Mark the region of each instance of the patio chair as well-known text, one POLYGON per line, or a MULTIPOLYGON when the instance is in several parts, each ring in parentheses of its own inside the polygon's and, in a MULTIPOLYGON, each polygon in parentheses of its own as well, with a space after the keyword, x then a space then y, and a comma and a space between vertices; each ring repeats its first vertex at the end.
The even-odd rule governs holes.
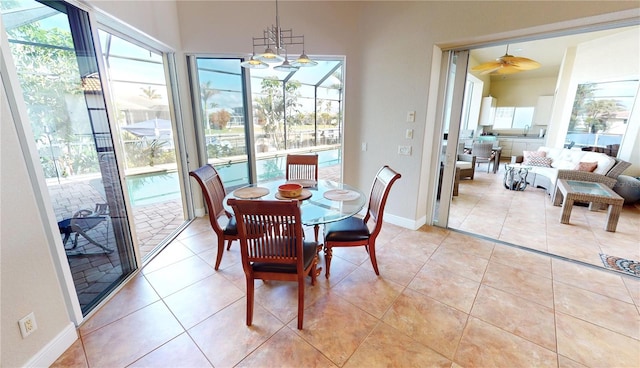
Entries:
POLYGON ((240 200, 232 198, 227 202, 233 209, 237 220, 241 251, 242 264, 246 279, 246 293, 247 297, 246 318, 246 326, 252 326, 254 298, 254 279, 267 280, 292 281, 298 282, 298 330, 303 328, 305 277, 311 275, 311 284, 314 285, 318 272, 316 268, 318 260, 318 246, 316 242, 305 241, 303 235, 300 210, 300 202, 296 200, 240 200))
POLYGON ((207 164, 199 168, 190 172, 189 175, 195 178, 201 188, 208 212, 210 225, 216 234, 218 243, 216 260, 214 269, 218 270, 222 259, 224 248, 224 242, 228 240, 227 250, 229 250, 232 242, 238 239, 238 235, 236 221, 234 216, 224 210, 223 201, 226 195, 226 191, 218 172, 212 165, 207 164), (220 217, 226 216, 228 221, 226 226, 222 226, 219 222, 220 217))
POLYGON ((87 234, 91 230, 108 219, 108 205, 103 203, 97 203, 94 210, 84 209, 75 212, 71 218, 64 219, 58 222, 60 234, 64 234, 63 245, 68 255, 104 254, 112 253, 114 249, 100 243, 87 234), (80 235, 90 243, 102 249, 104 252, 92 253, 81 251, 77 251, 78 241, 80 235), (72 247, 67 247, 67 243, 73 234, 72 247))
POLYGON ((379 275, 375 249, 376 239, 382 229, 384 210, 389 192, 394 182, 399 179, 401 175, 387 166, 383 166, 376 175, 371 189, 368 208, 365 217, 361 218, 353 216, 339 221, 330 223, 325 226, 324 247, 326 266, 325 277, 329 278, 333 247, 340 247, 363 246, 368 253, 376 275, 379 275), (371 231, 367 225, 369 220, 373 221, 374 225, 371 231))
POLYGON ((478 167, 480 163, 487 163, 487 173, 489 173, 490 166, 493 159, 493 152, 492 148, 493 146, 493 142, 479 142, 473 143, 471 155, 475 156, 475 161, 478 167))

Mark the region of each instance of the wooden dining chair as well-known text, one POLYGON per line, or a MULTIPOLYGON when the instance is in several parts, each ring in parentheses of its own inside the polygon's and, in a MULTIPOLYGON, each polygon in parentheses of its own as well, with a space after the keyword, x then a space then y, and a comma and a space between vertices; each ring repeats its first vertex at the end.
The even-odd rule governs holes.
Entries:
POLYGON ((311 275, 311 284, 315 285, 317 274, 318 250, 317 242, 304 241, 299 204, 298 200, 240 200, 232 198, 227 203, 233 208, 238 225, 238 231, 240 240, 242 264, 246 279, 247 300, 246 319, 247 326, 251 326, 253 314, 254 296, 254 279, 289 281, 296 281, 298 285, 298 329, 303 329, 305 277, 311 275))
MULTIPOLYGON (((317 182, 318 180, 318 154, 288 154, 286 158, 286 180, 311 180, 317 182)), ((314 237, 316 242, 318 242, 319 234, 319 225, 314 225, 314 237)))
POLYGON ((212 228, 216 234, 218 242, 215 270, 218 270, 222 259, 224 248, 224 242, 228 241, 227 249, 230 249, 231 243, 238 238, 238 234, 236 220, 234 216, 224 210, 223 204, 223 200, 226 194, 226 191, 218 172, 212 165, 208 164, 188 173, 190 176, 194 177, 201 187, 207 208, 210 223, 212 228), (222 226, 219 221, 222 216, 228 220, 225 226, 222 226))
POLYGON ((309 180, 318 181, 318 154, 288 154, 286 157, 286 180, 309 180))
POLYGON ((365 217, 361 218, 353 216, 346 219, 331 223, 325 225, 324 240, 324 249, 326 265, 325 277, 329 279, 330 273, 330 267, 333 247, 341 247, 364 246, 368 253, 376 275, 379 275, 375 249, 376 239, 382 229, 384 210, 392 184, 402 176, 385 164, 377 173, 371 188, 368 207, 365 217), (369 220, 373 222, 373 227, 370 231, 368 224, 369 220))

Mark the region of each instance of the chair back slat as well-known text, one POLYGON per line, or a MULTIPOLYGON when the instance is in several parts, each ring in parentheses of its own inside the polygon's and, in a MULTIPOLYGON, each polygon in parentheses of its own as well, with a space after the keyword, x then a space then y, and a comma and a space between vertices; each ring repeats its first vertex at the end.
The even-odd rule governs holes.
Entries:
POLYGON ((366 222, 370 220, 375 223, 374 228, 371 233, 371 236, 376 236, 382 228, 384 209, 392 184, 402 176, 388 166, 383 166, 378 172, 373 183, 370 195, 367 213, 364 220, 366 222))
POLYGON ((472 155, 476 156, 478 158, 487 159, 491 157, 493 148, 493 143, 491 142, 480 142, 478 143, 473 143, 472 150, 472 155))
POLYGON ((229 204, 234 210, 237 222, 241 245, 241 250, 244 266, 248 266, 252 263, 259 262, 285 264, 294 264, 303 269, 302 246, 303 235, 300 215, 299 202, 294 200, 290 201, 244 200, 230 199, 229 204))
POLYGON ((215 232, 219 235, 221 234, 223 230, 218 222, 219 217, 226 213, 223 206, 223 200, 226 195, 226 191, 218 172, 212 165, 208 164, 188 173, 190 176, 194 177, 201 187, 209 215, 210 222, 215 232))
POLYGON ((317 180, 318 176, 318 154, 306 155, 300 155, 288 154, 286 161, 286 180, 293 180, 301 179, 308 180, 317 180))

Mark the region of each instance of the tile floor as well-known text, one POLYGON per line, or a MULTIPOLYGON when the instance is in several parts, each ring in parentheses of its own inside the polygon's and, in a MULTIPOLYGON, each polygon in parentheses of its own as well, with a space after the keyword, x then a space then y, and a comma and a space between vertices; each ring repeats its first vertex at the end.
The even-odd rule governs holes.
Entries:
POLYGON ((440 228, 424 227, 415 232, 386 223, 378 240, 378 259, 381 275, 377 278, 363 248, 335 248, 330 280, 322 274, 316 286, 306 285, 304 330, 296 330, 296 283, 256 281, 256 298, 253 327, 245 326, 245 283, 237 244, 225 252, 220 270, 214 271, 215 237, 205 219, 197 219, 105 305, 81 325, 78 339, 52 367, 298 367, 307 366, 340 367, 637 367, 640 353, 640 278, 579 264, 440 228))
POLYGON ((498 174, 487 173, 483 163, 475 172, 474 180, 463 179, 459 182, 459 196, 453 197, 449 221, 449 227, 513 244, 603 267, 600 253, 640 262, 640 247, 638 241, 640 230, 640 203, 624 206, 615 232, 607 232, 604 228, 607 221, 607 210, 589 211, 587 207, 574 206, 571 215, 570 224, 560 224, 561 208, 553 206, 550 196, 542 189, 528 186, 524 191, 512 191, 505 189, 502 182, 504 177, 504 164, 500 166, 498 174))

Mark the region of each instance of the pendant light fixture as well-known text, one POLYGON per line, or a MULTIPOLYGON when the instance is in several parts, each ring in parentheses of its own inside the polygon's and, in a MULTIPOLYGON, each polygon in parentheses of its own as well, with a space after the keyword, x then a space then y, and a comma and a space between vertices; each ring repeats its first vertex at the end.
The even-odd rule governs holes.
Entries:
POLYGON ((306 55, 304 45, 304 35, 294 35, 292 29, 282 29, 280 26, 278 10, 278 0, 276 0, 276 24, 264 29, 262 37, 253 37, 253 55, 250 60, 241 63, 241 66, 246 68, 259 69, 267 68, 270 63, 282 63, 273 69, 283 71, 289 71, 296 70, 300 67, 308 67, 317 65, 318 63, 312 60, 306 55), (291 47, 301 47, 302 52, 299 58, 291 62, 288 61, 287 54, 287 49, 291 47), (261 49, 264 48, 264 53, 256 54, 256 47, 261 49))

